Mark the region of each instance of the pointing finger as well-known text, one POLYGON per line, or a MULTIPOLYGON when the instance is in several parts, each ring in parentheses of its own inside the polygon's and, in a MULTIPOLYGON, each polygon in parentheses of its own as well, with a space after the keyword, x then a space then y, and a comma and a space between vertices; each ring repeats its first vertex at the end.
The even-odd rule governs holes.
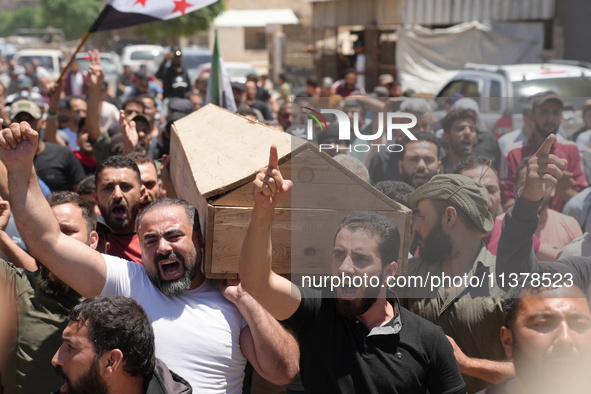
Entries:
POLYGON ((540 147, 534 155, 538 157, 544 155, 548 155, 555 140, 556 140, 556 136, 554 134, 550 134, 544 141, 540 147))
POLYGON ((268 167, 271 168, 278 169, 278 152, 277 147, 276 145, 272 145, 270 149, 269 162, 268 167))

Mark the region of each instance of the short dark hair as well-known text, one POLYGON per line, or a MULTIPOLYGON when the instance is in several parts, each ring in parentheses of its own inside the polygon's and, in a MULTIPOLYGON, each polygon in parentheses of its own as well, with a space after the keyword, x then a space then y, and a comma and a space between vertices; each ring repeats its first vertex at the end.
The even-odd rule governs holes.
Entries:
POLYGON ((142 152, 136 151, 129 153, 128 154, 124 156, 130 159, 139 166, 141 164, 152 164, 156 169, 156 165, 154 159, 151 157, 142 152))
POLYGON ((83 217, 86 223, 87 232, 89 237, 91 232, 96 230, 97 222, 93 204, 84 200, 78 193, 71 191, 57 191, 46 197, 51 208, 58 205, 69 204, 75 205, 81 209, 83 217))
POLYGON ((492 160, 482 156, 476 155, 472 155, 464 159, 455 165, 452 172, 456 174, 460 174, 465 171, 471 170, 482 166, 487 167, 497 175, 497 178, 499 178, 498 173, 492 165, 492 160))
POLYGON ((74 95, 73 95, 66 97, 66 108, 70 110, 72 109, 72 101, 77 99, 78 100, 86 101, 83 97, 74 95))
POLYGON ((385 180, 379 182, 375 184, 375 188, 393 200, 400 204, 408 207, 407 202, 408 197, 415 189, 414 187, 402 181, 397 181, 385 180))
POLYGON ((138 183, 141 185, 141 174, 137 165, 129 158, 124 156, 114 155, 116 156, 111 156, 101 163, 97 167, 95 171, 95 186, 97 186, 100 178, 100 173, 107 168, 115 168, 117 169, 122 168, 126 168, 130 169, 135 172, 138 183))
POLYGON ((315 88, 318 87, 318 84, 316 80, 311 78, 308 78, 306 81, 306 85, 311 86, 315 88))
POLYGON ((135 96, 137 97, 132 97, 125 101, 121 107, 122 109, 126 109, 124 108, 131 103, 134 103, 141 106, 142 110, 142 113, 145 109, 145 105, 139 96, 135 96))
POLYGON ((467 108, 456 108, 458 109, 451 110, 445 117, 442 121, 442 127, 445 133, 449 133, 454 122, 458 120, 465 119, 470 119, 477 123, 478 119, 478 115, 474 110, 467 108))
POLYGON ((196 230, 200 236, 202 242, 202 235, 201 231, 199 218, 199 214, 196 208, 185 200, 169 198, 162 198, 152 202, 137 216, 136 221, 136 233, 138 232, 141 221, 144 216, 149 212, 154 209, 163 208, 182 207, 185 211, 189 220, 190 224, 195 232, 196 230))
POLYGON ((77 190, 77 194, 81 195, 90 194, 96 191, 95 181, 95 177, 94 175, 90 175, 86 177, 81 181, 80 182, 77 190))
MULTIPOLYGON (((439 158, 441 147, 441 143, 439 138, 432 132, 428 132, 422 131, 424 132, 413 133, 417 140, 411 140, 407 138, 403 138, 396 143, 400 144, 405 148, 408 144, 424 141, 434 143, 437 149, 437 161, 439 158)), ((405 154, 406 149, 403 148, 401 159, 403 159, 405 154)))
MULTIPOLYGON (((143 94, 137 97, 140 101, 144 99, 151 99, 155 106, 157 103, 155 97, 149 94, 143 94)), ((144 105, 144 110, 145 108, 145 103, 144 105)), ((143 104, 143 101, 142 102, 143 104)))
POLYGON ((153 329, 149 318, 141 306, 132 298, 117 296, 89 298, 83 301, 72 309, 68 317, 69 321, 81 323, 87 327, 89 340, 93 343, 96 359, 108 351, 118 349, 123 353, 123 369, 132 376, 140 376, 147 378, 153 373, 155 366, 155 349, 153 329))
POLYGON ((389 219, 385 216, 375 211, 364 211, 351 214, 343 219, 340 223, 335 234, 335 240, 340 231, 346 228, 353 231, 358 230, 364 230, 379 236, 378 247, 383 268, 392 261, 397 261, 399 257, 400 241, 400 235, 397 226, 389 219))

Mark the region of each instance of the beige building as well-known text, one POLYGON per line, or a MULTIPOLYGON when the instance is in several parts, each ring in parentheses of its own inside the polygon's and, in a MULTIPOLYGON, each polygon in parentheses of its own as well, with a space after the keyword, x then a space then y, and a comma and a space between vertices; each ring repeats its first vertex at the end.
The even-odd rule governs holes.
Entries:
POLYGON ((274 81, 280 72, 297 72, 301 70, 310 71, 313 65, 313 57, 304 51, 311 42, 311 3, 307 0, 226 0, 226 11, 216 18, 207 38, 209 46, 212 47, 214 36, 213 31, 217 28, 220 48, 224 61, 251 63, 260 74, 269 74, 274 81))

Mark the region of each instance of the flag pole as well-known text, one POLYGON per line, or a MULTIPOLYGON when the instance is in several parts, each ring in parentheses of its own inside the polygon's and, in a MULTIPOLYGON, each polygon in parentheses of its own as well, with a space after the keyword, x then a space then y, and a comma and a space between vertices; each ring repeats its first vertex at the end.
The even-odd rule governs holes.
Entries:
POLYGON ((61 73, 57 81, 57 84, 61 84, 63 78, 66 72, 69 68, 73 62, 77 53, 79 52, 82 47, 86 42, 90 36, 91 32, 86 32, 75 51, 73 52, 67 64, 61 72, 61 73))

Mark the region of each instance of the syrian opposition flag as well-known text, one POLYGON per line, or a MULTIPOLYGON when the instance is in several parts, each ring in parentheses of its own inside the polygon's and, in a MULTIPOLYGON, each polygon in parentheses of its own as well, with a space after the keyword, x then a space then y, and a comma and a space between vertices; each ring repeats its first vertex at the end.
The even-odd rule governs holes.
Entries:
POLYGON ((230 80, 221 57, 218 42, 218 37, 217 30, 215 30, 215 41, 211 64, 210 75, 206 97, 205 104, 211 103, 227 109, 233 112, 237 112, 237 109, 233 94, 230 80))
POLYGON ((97 19, 89 30, 89 33, 127 27, 156 21, 172 19, 189 13, 219 1, 217 0, 108 0, 107 4, 97 19))

